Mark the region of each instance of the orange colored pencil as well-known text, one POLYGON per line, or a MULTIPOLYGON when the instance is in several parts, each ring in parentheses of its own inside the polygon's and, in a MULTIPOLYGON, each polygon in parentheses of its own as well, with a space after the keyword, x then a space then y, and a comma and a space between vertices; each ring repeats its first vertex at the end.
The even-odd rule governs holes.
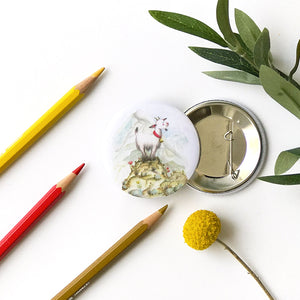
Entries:
POLYGON ((0 261, 9 252, 20 238, 23 237, 30 227, 36 223, 48 210, 51 207, 65 194, 66 189, 81 171, 85 164, 82 164, 71 173, 51 188, 35 205, 11 230, 0 242, 0 261))

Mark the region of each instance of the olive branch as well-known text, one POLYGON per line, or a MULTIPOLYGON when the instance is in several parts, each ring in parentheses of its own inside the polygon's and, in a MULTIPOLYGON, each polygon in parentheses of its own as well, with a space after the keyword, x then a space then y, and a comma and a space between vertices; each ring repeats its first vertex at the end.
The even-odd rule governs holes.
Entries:
MULTIPOLYGON (((150 15, 159 22, 167 26, 180 31, 200 37, 216 44, 222 48, 188 47, 198 55, 210 61, 230 67, 236 70, 222 71, 208 71, 203 73, 213 78, 224 80, 250 84, 262 85, 265 91, 276 101, 300 120, 300 85, 294 80, 293 76, 298 69, 300 57, 300 39, 298 42, 296 50, 296 57, 295 64, 288 75, 287 75, 274 66, 270 49, 270 36, 267 28, 261 30, 251 18, 241 10, 235 9, 235 22, 239 33, 233 32, 229 19, 229 5, 228 0, 218 0, 216 11, 217 21, 218 25, 223 37, 210 27, 204 23, 188 16, 176 13, 154 10, 149 11, 150 15)), ((300 173, 294 174, 282 174, 286 172, 297 162, 300 157, 300 147, 281 152, 276 160, 275 169, 275 175, 260 177, 260 179, 269 182, 278 184, 291 185, 300 184, 300 173)))

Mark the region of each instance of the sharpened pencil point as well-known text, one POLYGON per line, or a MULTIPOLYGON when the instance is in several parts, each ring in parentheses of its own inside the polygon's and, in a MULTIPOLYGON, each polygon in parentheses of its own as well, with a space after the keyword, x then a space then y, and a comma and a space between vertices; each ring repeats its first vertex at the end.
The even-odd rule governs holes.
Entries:
POLYGON ((95 72, 90 76, 95 77, 96 77, 96 78, 100 76, 100 75, 105 69, 103 66, 102 68, 95 72))
POLYGON ((85 163, 82 164, 71 173, 74 173, 76 175, 78 175, 85 165, 85 163))
POLYGON ((159 208, 159 212, 163 215, 164 214, 168 207, 168 205, 166 205, 160 209, 159 208))

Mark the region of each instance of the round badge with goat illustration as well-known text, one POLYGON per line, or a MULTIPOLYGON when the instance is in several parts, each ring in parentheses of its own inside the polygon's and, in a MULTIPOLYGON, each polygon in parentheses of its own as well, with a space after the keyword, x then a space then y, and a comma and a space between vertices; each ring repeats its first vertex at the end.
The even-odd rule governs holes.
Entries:
POLYGON ((182 112, 176 108, 165 104, 155 104, 151 103, 135 108, 124 114, 117 121, 118 125, 112 137, 112 146, 109 151, 112 158, 114 174, 120 188, 124 191, 134 196, 139 197, 151 198, 171 195, 186 184, 188 180, 193 174, 199 161, 200 151, 200 145, 198 135, 194 126, 188 117, 182 112))

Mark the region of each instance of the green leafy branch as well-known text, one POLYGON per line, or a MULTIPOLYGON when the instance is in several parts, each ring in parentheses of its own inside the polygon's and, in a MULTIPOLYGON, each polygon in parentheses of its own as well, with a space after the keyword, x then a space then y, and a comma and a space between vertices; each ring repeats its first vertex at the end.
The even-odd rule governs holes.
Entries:
MULTIPOLYGON (((218 0, 216 10, 217 22, 223 37, 210 27, 204 23, 188 16, 176 13, 154 10, 149 11, 150 15, 159 22, 167 26, 180 31, 200 37, 216 44, 222 48, 189 47, 193 52, 202 57, 215 63, 224 65, 232 68, 236 70, 218 71, 207 71, 203 73, 213 78, 218 79, 243 83, 260 85, 261 84, 266 92, 283 107, 300 119, 300 85, 292 78, 299 66, 300 54, 300 39, 297 44, 295 64, 288 76, 274 66, 270 49, 270 36, 267 28, 261 30, 251 18, 241 10, 235 9, 235 23, 239 33, 233 32, 231 27, 229 17, 229 7, 228 0, 218 0)), ((300 147, 295 149, 287 150, 280 153, 275 166, 275 176, 270 176, 260 177, 261 180, 279 184, 291 185, 292 184, 300 184, 300 174, 281 175, 292 167, 300 157, 300 147)))

